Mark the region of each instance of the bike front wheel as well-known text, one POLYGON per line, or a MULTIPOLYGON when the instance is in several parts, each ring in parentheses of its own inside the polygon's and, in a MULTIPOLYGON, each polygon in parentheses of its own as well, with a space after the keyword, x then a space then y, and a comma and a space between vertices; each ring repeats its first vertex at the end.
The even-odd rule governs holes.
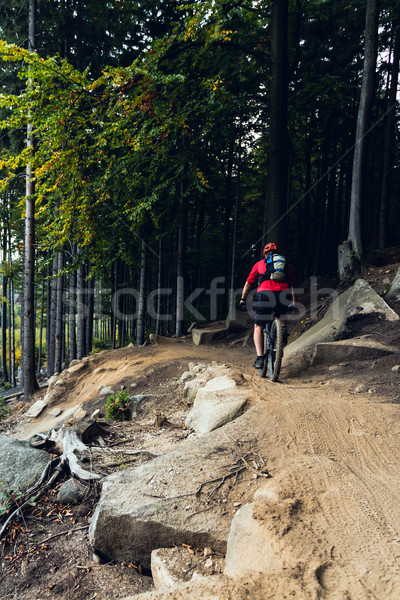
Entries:
POLYGON ((279 319, 275 318, 271 325, 269 337, 270 346, 268 356, 268 360, 265 360, 264 367, 266 371, 267 367, 268 362, 268 372, 270 380, 274 382, 278 381, 282 362, 283 352, 283 336, 282 325, 279 319))

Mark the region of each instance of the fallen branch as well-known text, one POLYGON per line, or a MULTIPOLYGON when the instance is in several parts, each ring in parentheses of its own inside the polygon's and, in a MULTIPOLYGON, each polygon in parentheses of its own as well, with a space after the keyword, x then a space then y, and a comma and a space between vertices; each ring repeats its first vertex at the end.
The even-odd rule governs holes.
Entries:
POLYGON ((87 530, 89 528, 89 524, 81 527, 72 530, 70 529, 53 535, 43 540, 38 541, 37 543, 38 545, 42 545, 54 539, 66 534, 78 532, 83 530, 87 530))

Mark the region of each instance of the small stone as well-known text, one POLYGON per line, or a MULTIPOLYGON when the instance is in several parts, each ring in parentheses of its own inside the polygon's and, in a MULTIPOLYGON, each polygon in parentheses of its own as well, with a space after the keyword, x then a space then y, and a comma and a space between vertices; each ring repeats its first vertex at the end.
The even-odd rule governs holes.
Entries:
POLYGON ((76 480, 71 478, 67 481, 61 486, 57 496, 57 500, 62 504, 79 504, 83 499, 85 494, 85 490, 78 484, 76 480))
POLYGON ((205 547, 203 553, 204 557, 207 557, 212 555, 213 554, 213 550, 209 547, 205 547))
POLYGON ((208 558, 205 562, 204 564, 205 568, 210 569, 212 569, 214 565, 214 564, 211 558, 208 558))
POLYGON ((100 391, 100 396, 103 396, 108 395, 113 393, 113 390, 111 386, 104 386, 100 391))
POLYGON ((396 366, 392 367, 392 371, 396 373, 400 372, 400 365, 394 365, 396 366))
POLYGON ((58 417, 62 412, 61 408, 55 407, 48 411, 49 416, 58 417))
POLYGON ((39 400, 33 404, 27 413, 27 417, 32 418, 37 418, 46 407, 47 407, 48 403, 46 399, 42 399, 44 400, 39 400))
POLYGON ((354 392, 357 393, 361 393, 365 391, 365 385, 363 383, 359 383, 354 389, 354 392))
POLYGON ((92 414, 90 418, 92 419, 96 419, 96 418, 100 417, 100 409, 96 409, 92 414))
POLYGON ((234 507, 238 507, 242 505, 241 504, 240 502, 234 502, 233 505, 234 507))
POLYGON ((73 414, 73 418, 80 420, 81 419, 85 418, 87 415, 87 411, 81 407, 79 407, 73 414))

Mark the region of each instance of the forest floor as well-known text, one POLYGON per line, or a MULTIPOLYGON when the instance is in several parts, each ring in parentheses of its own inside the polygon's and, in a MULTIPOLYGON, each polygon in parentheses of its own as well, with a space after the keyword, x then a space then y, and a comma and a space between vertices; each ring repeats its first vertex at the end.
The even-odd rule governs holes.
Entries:
MULTIPOLYGON (((245 379, 252 392, 251 403, 265 403, 265 412, 276 420, 277 433, 268 442, 267 466, 279 482, 285 481, 294 490, 306 490, 311 498, 320 494, 321 482, 326 480, 329 460, 329 490, 339 488, 350 472, 349 484, 344 496, 331 492, 329 500, 329 514, 312 515, 313 526, 325 531, 332 527, 353 558, 355 546, 362 548, 371 568, 364 573, 356 562, 349 566, 354 578, 361 581, 368 599, 384 598, 380 592, 382 581, 394 576, 395 588, 400 582, 400 514, 398 510, 400 498, 400 408, 399 373, 391 369, 400 363, 399 355, 390 355, 371 361, 363 361, 311 368, 300 377, 288 378, 283 369, 279 383, 262 380, 251 365, 254 353, 251 341, 247 346, 220 343, 209 346, 193 346, 190 336, 161 345, 119 349, 100 353, 91 359, 86 370, 72 375, 62 405, 63 412, 80 404, 90 415, 97 408, 103 410, 104 400, 99 397, 100 384, 134 389, 133 393, 146 395, 136 419, 126 422, 108 422, 104 442, 113 454, 113 459, 94 466, 99 472, 108 473, 138 465, 149 458, 129 455, 129 451, 144 450, 157 454, 170 451, 195 436, 183 424, 191 405, 183 397, 179 379, 190 363, 226 363, 245 379), (349 531, 360 519, 361 513, 371 526, 358 531, 357 538, 349 537, 349 531), (318 458, 310 469, 309 458, 318 458), (392 552, 389 557, 386 550, 391 543, 392 552)), ((33 506, 25 510, 22 518, 12 524, 0 545, 0 587, 2 600, 54 600, 58 598, 76 600, 114 600, 153 589, 150 573, 143 572, 138 564, 99 564, 94 557, 87 536, 89 522, 100 493, 99 484, 88 485, 85 501, 79 505, 61 505, 57 500, 57 493, 66 475, 33 506)), ((53 425, 46 416, 29 421, 25 416, 27 406, 15 399, 9 418, 0 422, 0 431, 25 440, 38 431, 48 430, 53 425)), ((336 598, 334 590, 349 576, 349 570, 330 570, 328 564, 319 577, 325 598, 336 598)), ((190 574, 196 563, 203 563, 203 549, 181 547, 176 549, 182 573, 190 574)), ((377 333, 381 338, 387 336, 400 347, 400 324, 391 324, 390 328, 380 327, 377 333)), ((397 265, 370 272, 369 282, 377 289, 384 287, 383 280, 389 269, 396 271, 397 265)), ((291 535, 298 535, 298 544, 316 543, 300 533, 312 525, 301 515, 302 522, 291 535)), ((240 504, 242 492, 240 485, 230 490, 230 499, 240 504)), ((270 588, 268 598, 283 598, 279 586, 270 588)), ((398 598, 398 589, 384 599, 398 598)))

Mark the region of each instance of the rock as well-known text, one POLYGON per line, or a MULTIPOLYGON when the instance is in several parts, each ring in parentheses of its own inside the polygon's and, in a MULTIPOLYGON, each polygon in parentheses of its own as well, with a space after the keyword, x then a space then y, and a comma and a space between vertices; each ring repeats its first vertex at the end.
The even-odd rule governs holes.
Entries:
POLYGON ((11 438, 4 434, 0 434, 0 479, 2 480, 0 484, 0 489, 5 487, 8 491, 15 490, 25 491, 30 487, 38 480, 46 466, 51 462, 51 457, 47 452, 30 447, 29 442, 24 442, 11 438))
POLYGON ((183 396, 188 400, 193 400, 200 388, 204 386, 211 377, 208 373, 203 373, 194 379, 185 381, 183 389, 183 396))
POLYGON ((76 479, 71 478, 67 481, 61 486, 57 495, 57 500, 62 504, 80 504, 85 496, 85 489, 78 483, 76 479))
POLYGON ((97 367, 93 372, 94 374, 98 374, 107 372, 116 371, 116 368, 112 367, 97 367))
POLYGON ((195 345, 207 344, 211 344, 222 339, 226 336, 228 331, 226 327, 222 328, 208 329, 192 329, 192 340, 195 345))
POLYGON ((148 395, 140 394, 142 395, 137 395, 131 396, 130 401, 131 399, 131 417, 136 417, 137 415, 137 410, 142 402, 147 398, 148 398, 148 395))
POLYGON ((179 379, 179 383, 182 384, 183 384, 189 379, 193 377, 193 373, 190 371, 185 371, 181 376, 179 379))
POLYGON ((288 561, 289 548, 286 548, 282 540, 282 533, 275 531, 270 522, 273 518, 273 514, 269 515, 263 508, 259 511, 261 515, 265 514, 265 518, 260 518, 257 513, 258 506, 262 508, 262 504, 253 503, 245 505, 237 511, 233 519, 228 539, 227 546, 225 574, 233 578, 242 577, 249 572, 265 574, 277 569, 282 569, 288 561))
POLYGON ((391 284, 391 286, 386 296, 387 300, 396 300, 400 299, 400 267, 399 267, 395 276, 391 284))
POLYGON ((58 417, 62 412, 62 410, 58 407, 54 407, 48 411, 48 415, 55 417, 58 417))
POLYGON ((48 405, 49 403, 46 395, 44 399, 36 401, 30 408, 26 414, 28 418, 37 418, 43 411, 48 405))
POLYGON ((195 574, 190 582, 175 584, 171 590, 157 590, 123 598, 120 600, 225 600, 262 600, 267 598, 265 592, 259 579, 250 577, 243 581, 233 580, 226 576, 222 575, 203 576, 195 574))
MULTIPOLYGON (((206 504, 204 493, 197 493, 202 483, 220 478, 227 470, 227 465, 236 463, 237 457, 229 442, 229 436, 242 440, 263 438, 265 431, 258 413, 259 409, 255 406, 236 421, 201 437, 188 442, 165 455, 159 456, 143 465, 112 474, 104 480, 101 497, 90 524, 90 541, 96 551, 107 560, 129 561, 149 567, 151 551, 184 543, 197 547, 210 547, 221 553, 225 552, 231 517, 218 504, 212 505, 206 504), (251 413, 253 417, 245 416, 251 413)), ((256 489, 263 483, 255 480, 252 484, 256 489)))
POLYGON ((232 388, 236 386, 236 382, 231 378, 227 376, 220 376, 212 379, 207 382, 203 388, 203 392, 207 393, 209 392, 226 390, 232 388))
POLYGON ((100 409, 96 409, 92 414, 90 418, 90 419, 94 419, 99 418, 101 413, 100 409))
POLYGON ((366 391, 366 387, 365 384, 361 383, 362 384, 358 384, 354 389, 354 392, 357 393, 362 393, 366 391))
POLYGON ((127 348, 134 348, 134 344, 132 342, 128 344, 127 348))
POLYGON ((198 433, 202 434, 210 432, 220 427, 233 420, 242 414, 248 402, 246 394, 235 389, 230 389, 225 392, 216 392, 208 391, 204 388, 197 393, 194 403, 194 406, 188 415, 185 421, 186 426, 193 429, 198 433))
POLYGON ((69 367, 70 368, 81 363, 82 362, 78 359, 73 359, 70 364, 69 367))
POLYGON ((179 576, 171 566, 169 558, 175 551, 174 549, 156 549, 151 554, 151 571, 155 589, 161 589, 170 588, 176 584, 178 580, 182 578, 182 574, 179 576))
POLYGON ((293 375, 301 371, 310 365, 314 352, 315 346, 319 343, 332 342, 334 336, 337 340, 351 334, 351 321, 361 315, 378 314, 388 321, 398 321, 399 317, 388 305, 371 287, 366 281, 359 279, 354 285, 334 300, 323 318, 301 336, 286 347, 283 360, 283 366, 293 375))
POLYGON ((315 347, 314 352, 311 358, 311 364, 328 364, 337 362, 342 359, 354 361, 359 360, 366 360, 390 354, 397 350, 379 343, 362 339, 351 339, 342 341, 317 343, 315 347))
POLYGON ((100 392, 100 396, 105 396, 113 394, 113 390, 112 386, 105 386, 101 388, 100 392))
POLYGON ((83 419, 87 416, 87 411, 80 406, 80 407, 77 408, 73 414, 73 418, 78 420, 83 419))
POLYGON ((400 371, 400 365, 396 365, 392 367, 392 371, 396 373, 399 373, 400 371))
POLYGON ((72 365, 67 369, 66 369, 65 373, 67 373, 71 374, 76 373, 86 368, 86 364, 83 362, 79 362, 76 364, 72 365))

